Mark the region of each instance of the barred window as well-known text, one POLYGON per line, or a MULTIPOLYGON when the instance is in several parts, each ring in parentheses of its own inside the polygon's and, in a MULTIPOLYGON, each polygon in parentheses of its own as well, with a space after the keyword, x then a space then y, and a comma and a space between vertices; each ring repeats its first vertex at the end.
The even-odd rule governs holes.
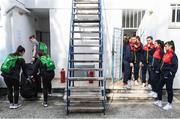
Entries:
POLYGON ((180 22, 180 4, 171 4, 172 12, 172 21, 173 23, 180 22))

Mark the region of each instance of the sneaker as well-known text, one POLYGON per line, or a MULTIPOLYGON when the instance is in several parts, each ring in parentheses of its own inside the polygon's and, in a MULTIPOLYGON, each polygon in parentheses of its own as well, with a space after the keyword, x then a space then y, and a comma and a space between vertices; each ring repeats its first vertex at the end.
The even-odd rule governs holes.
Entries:
POLYGON ((48 107, 48 104, 45 102, 42 103, 44 107, 48 107))
POLYGON ((147 89, 148 90, 152 90, 152 88, 150 84, 148 84, 147 89))
POLYGON ((152 91, 148 94, 150 97, 154 97, 152 96, 156 94, 154 93, 156 92, 152 91))
POLYGON ((136 86, 139 85, 138 81, 136 80, 135 79, 135 84, 136 86))
POLYGON ((172 109, 172 104, 168 103, 163 107, 164 110, 168 110, 172 109))
POLYGON ((142 88, 146 87, 146 83, 142 83, 142 88))
POLYGON ((14 104, 12 102, 9 106, 10 109, 13 109, 14 108, 14 104))
POLYGON ((156 92, 153 92, 155 93, 151 96, 154 98, 158 98, 156 97, 158 96, 156 92))
POLYGON ((162 107, 162 101, 158 100, 153 103, 153 104, 159 107, 162 107))
POLYGON ((19 104, 14 104, 13 109, 16 109, 21 107, 23 105, 19 104))
POLYGON ((131 80, 128 80, 128 84, 127 84, 130 89, 132 87, 132 83, 131 80))

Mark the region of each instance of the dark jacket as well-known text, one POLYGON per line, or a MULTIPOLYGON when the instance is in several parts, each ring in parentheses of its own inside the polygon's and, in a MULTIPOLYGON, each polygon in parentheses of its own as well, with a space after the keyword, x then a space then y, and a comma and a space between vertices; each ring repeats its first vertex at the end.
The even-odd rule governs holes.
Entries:
POLYGON ((164 52, 162 48, 158 48, 160 49, 156 49, 153 55, 152 63, 152 67, 155 72, 158 73, 160 72, 160 68, 162 60, 163 54, 164 56, 164 52))
POLYGON ((124 44, 123 47, 123 61, 129 62, 130 63, 132 58, 131 57, 131 52, 130 45, 128 44, 124 44))
POLYGON ((143 46, 141 42, 139 46, 137 49, 133 49, 133 51, 131 47, 131 63, 139 63, 141 60, 142 48, 143 46))
POLYGON ((15 79, 19 79, 20 77, 21 68, 22 70, 23 71, 26 78, 29 76, 27 74, 25 60, 22 58, 21 58, 17 60, 16 63, 15 67, 8 73, 3 73, 1 74, 3 77, 15 79))
POLYGON ((176 54, 174 53, 172 53, 172 57, 168 58, 170 57, 168 57, 166 62, 165 55, 168 53, 164 54, 162 63, 160 69, 163 75, 164 73, 165 77, 175 76, 176 73, 178 68, 178 59, 176 54))

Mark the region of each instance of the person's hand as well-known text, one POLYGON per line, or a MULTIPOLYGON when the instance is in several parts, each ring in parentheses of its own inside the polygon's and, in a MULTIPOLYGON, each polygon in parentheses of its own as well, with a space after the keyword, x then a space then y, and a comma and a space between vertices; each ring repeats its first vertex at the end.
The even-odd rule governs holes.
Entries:
POLYGON ((141 61, 139 65, 141 66, 139 67, 141 67, 145 66, 144 65, 141 61))
POLYGON ((32 57, 32 62, 36 60, 34 59, 36 58, 32 57))
POLYGON ((130 67, 133 67, 134 66, 133 63, 130 63, 130 67))
POLYGON ((31 83, 32 83, 32 81, 30 75, 27 79, 28 82, 31 83))

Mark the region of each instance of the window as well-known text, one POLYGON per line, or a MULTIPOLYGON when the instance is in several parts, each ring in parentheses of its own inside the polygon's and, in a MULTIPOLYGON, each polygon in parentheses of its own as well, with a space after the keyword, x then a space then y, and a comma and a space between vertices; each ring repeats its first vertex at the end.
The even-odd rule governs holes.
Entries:
POLYGON ((180 4, 171 4, 172 12, 172 21, 173 23, 180 22, 180 4))
POLYGON ((123 10, 122 15, 122 27, 125 28, 138 28, 143 17, 145 13, 145 10, 138 10, 134 9, 130 9, 128 10, 123 10))

